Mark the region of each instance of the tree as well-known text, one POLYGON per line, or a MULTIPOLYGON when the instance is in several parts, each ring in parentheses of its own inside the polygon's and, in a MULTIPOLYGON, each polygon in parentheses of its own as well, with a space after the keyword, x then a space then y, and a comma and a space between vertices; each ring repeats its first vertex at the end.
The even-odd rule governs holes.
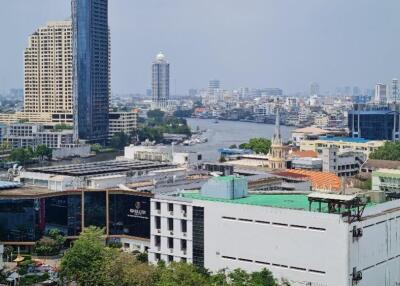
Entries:
POLYGON ((159 278, 155 286, 185 286, 189 285, 194 286, 202 286, 209 285, 209 277, 199 273, 193 265, 184 263, 179 263, 173 262, 167 267, 163 268, 159 268, 160 273, 159 274, 159 278))
POLYGON ((58 229, 51 229, 48 234, 48 235, 43 237, 38 241, 36 242, 35 246, 35 250, 38 255, 43 256, 51 256, 56 255, 60 253, 60 251, 64 245, 66 240, 65 238, 58 229))
POLYGON ((135 258, 132 254, 115 251, 107 253, 109 254, 109 258, 107 259, 110 263, 107 264, 105 269, 106 273, 110 276, 109 280, 113 281, 113 285, 138 286, 153 286, 157 279, 157 270, 155 266, 140 262, 135 258))
POLYGON ((151 110, 147 112, 147 116, 150 121, 154 124, 158 125, 163 123, 164 118, 165 114, 165 112, 164 112, 159 109, 154 109, 156 110, 151 110))
POLYGON ((387 141, 384 145, 380 147, 371 153, 369 157, 370 159, 385 160, 399 161, 400 159, 400 142, 394 142, 387 141))
POLYGON ((27 150, 28 149, 22 148, 15 148, 17 149, 13 149, 10 154, 9 159, 13 161, 17 161, 21 163, 23 165, 25 165, 28 160, 32 159, 32 158, 27 150))
POLYGON ((117 132, 119 133, 114 134, 112 138, 110 143, 111 147, 115 148, 116 149, 121 150, 126 146, 129 144, 130 138, 126 133, 122 132, 117 132))
POLYGON ((71 248, 65 254, 61 262, 60 275, 63 281, 67 283, 73 281, 80 285, 93 286, 108 285, 112 285, 107 274, 104 270, 110 256, 107 252, 107 248, 105 247, 103 238, 104 230, 96 227, 89 227, 84 230, 71 248))
POLYGON ((52 158, 52 149, 43 144, 42 145, 38 145, 35 150, 34 154, 40 158, 42 161, 45 157, 48 161, 49 160, 52 158))
POLYGON ((257 153, 267 154, 270 150, 271 146, 271 142, 269 139, 263 138, 253 138, 251 139, 250 139, 249 143, 244 143, 239 146, 240 148, 245 149, 249 149, 257 153))
POLYGON ((255 286, 278 286, 278 284, 270 271, 265 268, 258 272, 254 272, 250 274, 250 285, 255 286))

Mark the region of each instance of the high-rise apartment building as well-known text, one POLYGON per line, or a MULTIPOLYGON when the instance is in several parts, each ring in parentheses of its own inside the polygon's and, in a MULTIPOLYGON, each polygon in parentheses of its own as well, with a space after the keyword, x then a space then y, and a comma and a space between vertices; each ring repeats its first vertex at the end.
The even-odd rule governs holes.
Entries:
POLYGON ((386 104, 387 102, 387 85, 379 83, 375 85, 375 103, 380 104, 386 104))
POLYGON ((72 123, 73 119, 72 60, 72 26, 71 21, 62 21, 60 22, 50 22, 45 26, 40 28, 29 37, 29 43, 24 52, 24 112, 27 113, 46 115, 53 122, 57 122, 72 123))
POLYGON ((156 57, 156 58, 152 65, 152 93, 153 109, 159 109, 164 110, 168 107, 169 93, 169 64, 165 58, 164 54, 160 52, 156 57))
POLYGON ((316 82, 312 82, 310 85, 310 96, 319 95, 320 93, 320 87, 318 83, 316 82))
POLYGON ((399 98, 399 84, 398 79, 392 79, 391 92, 391 98, 392 102, 398 103, 399 98))
POLYGON ((108 0, 72 0, 73 44, 73 50, 74 84, 75 102, 76 106, 74 115, 75 127, 75 137, 89 142, 94 142, 105 143, 108 136, 108 122, 110 87, 110 57, 108 19, 108 0))

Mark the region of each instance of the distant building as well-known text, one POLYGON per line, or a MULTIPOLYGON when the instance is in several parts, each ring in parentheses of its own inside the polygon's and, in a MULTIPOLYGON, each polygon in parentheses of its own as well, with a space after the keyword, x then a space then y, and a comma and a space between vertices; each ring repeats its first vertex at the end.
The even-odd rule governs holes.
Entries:
POLYGON ((160 52, 156 57, 156 58, 152 65, 152 97, 153 109, 158 109, 165 110, 168 106, 170 87, 170 64, 166 60, 164 54, 160 52))
POLYGON ((322 172, 329 172, 337 174, 340 177, 350 177, 355 175, 359 173, 362 166, 366 160, 366 154, 360 151, 356 152, 352 151, 342 152, 339 148, 331 146, 331 147, 322 149, 321 157, 323 161, 322 172))
POLYGON ((391 101, 395 103, 397 103, 398 102, 400 98, 399 97, 399 84, 398 79, 392 79, 391 92, 391 101))
POLYGON ((39 145, 45 145, 50 148, 59 148, 73 143, 73 130, 64 130, 60 131, 46 130, 42 124, 26 123, 15 123, 10 125, 5 128, 6 131, 3 136, 3 141, 9 143, 12 148, 24 148, 29 146, 34 148, 39 145))
POLYGON ((372 190, 377 191, 383 191, 386 193, 394 195, 397 197, 400 197, 400 170, 396 169, 392 169, 383 168, 379 169, 376 169, 378 170, 372 172, 372 190))
POLYGON ((386 104, 387 102, 387 85, 379 83, 375 85, 375 97, 374 99, 375 103, 380 104, 386 104))
MULTIPOLYGON (((371 140, 400 140, 400 113, 394 108, 386 106, 377 106, 355 105, 354 109, 348 112, 348 126, 351 137, 356 138, 363 138, 371 140)), ((398 111, 398 107, 395 106, 398 111)))
POLYGON ((108 138, 109 109, 110 87, 110 37, 108 25, 108 0, 72 0, 73 45, 74 90, 75 98, 75 116, 74 120, 75 132, 75 139, 79 139, 90 142, 95 142, 105 144, 108 138))
POLYGON ((110 112, 109 115, 109 139, 111 139, 115 134, 123 132, 124 133, 130 136, 132 136, 135 131, 136 129, 137 131, 138 110, 133 110, 129 112, 110 112))
MULTIPOLYGON (((0 114, 0 122, 5 123, 12 123, 25 119, 33 122, 51 124, 64 123, 73 124, 73 96, 72 79, 73 75, 72 68, 72 26, 71 21, 59 21, 57 22, 50 22, 45 26, 38 29, 29 36, 29 42, 27 47, 24 52, 24 108, 23 112, 7 113, 0 114)), ((19 90, 12 90, 10 96, 19 97, 19 90)))
POLYGON ((320 87, 318 83, 316 82, 312 82, 310 85, 310 94, 308 95, 313 96, 317 95, 317 97, 320 93, 320 87))
POLYGON ((315 151, 321 154, 325 148, 335 147, 339 148, 340 152, 351 151, 358 151, 362 152, 368 156, 372 152, 378 148, 384 145, 384 141, 379 141, 369 140, 361 138, 340 137, 330 136, 321 136, 316 140, 302 140, 300 143, 300 150, 304 151, 311 150, 315 151))

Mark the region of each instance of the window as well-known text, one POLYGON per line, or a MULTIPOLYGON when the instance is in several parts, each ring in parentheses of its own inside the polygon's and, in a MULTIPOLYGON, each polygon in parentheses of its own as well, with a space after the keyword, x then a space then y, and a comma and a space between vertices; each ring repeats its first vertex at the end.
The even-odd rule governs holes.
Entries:
POLYGON ((169 212, 173 212, 174 208, 174 205, 170 203, 168 205, 168 210, 169 212))
POLYGON ((161 218, 159 216, 155 216, 155 228, 157 229, 161 229, 161 218))
POLYGON ((168 255, 168 262, 170 263, 174 261, 173 256, 172 255, 168 255))
POLYGON ((174 247, 174 239, 171 237, 169 237, 168 240, 168 247, 169 249, 173 249, 174 247))
POLYGON ((185 205, 181 205, 181 208, 182 212, 186 213, 187 211, 187 206, 185 205))
POLYGON ((160 202, 156 202, 155 205, 156 210, 161 210, 161 203, 160 202))
POLYGON ((161 237, 159 236, 155 236, 155 246, 157 247, 161 247, 161 237))
POLYGON ((169 231, 173 231, 174 229, 174 222, 173 218, 168 218, 168 229, 169 231))
POLYGON ((160 261, 161 259, 161 255, 158 253, 155 254, 155 259, 156 261, 160 261))
POLYGON ((187 221, 185 220, 181 220, 181 231, 184 233, 188 232, 187 231, 187 221))
POLYGON ((187 241, 183 239, 181 239, 181 249, 182 251, 186 251, 187 249, 187 241))

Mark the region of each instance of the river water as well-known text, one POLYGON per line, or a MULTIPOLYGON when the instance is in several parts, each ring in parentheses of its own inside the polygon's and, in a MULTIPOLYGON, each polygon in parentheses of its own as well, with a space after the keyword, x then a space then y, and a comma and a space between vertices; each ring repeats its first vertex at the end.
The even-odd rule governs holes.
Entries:
MULTIPOLYGON (((195 131, 198 127, 201 130, 208 130, 202 135, 208 138, 208 142, 189 146, 176 146, 175 151, 193 151, 200 152, 205 160, 212 162, 218 160, 219 157, 218 148, 226 148, 234 144, 239 145, 248 141, 249 139, 257 137, 272 138, 274 131, 274 125, 262 124, 246 122, 232 121, 226 121, 220 120, 219 123, 214 123, 214 120, 210 119, 199 119, 189 118, 187 121, 189 126, 195 131)), ((74 158, 71 160, 66 160, 46 162, 42 162, 38 164, 30 165, 29 167, 49 166, 83 163, 111 160, 115 159, 115 157, 123 155, 123 152, 111 152, 109 153, 100 153, 93 157, 85 158, 74 158)), ((292 127, 281 126, 281 133, 284 140, 289 140, 292 127)))
MULTIPOLYGON (((234 144, 239 145, 248 141, 249 139, 257 137, 272 138, 276 126, 268 124, 261 124, 248 122, 230 121, 226 121, 220 120, 219 123, 214 123, 214 120, 210 119, 199 119, 191 118, 187 120, 188 124, 194 131, 198 127, 202 130, 207 130, 207 132, 203 135, 208 138, 208 142, 185 147, 177 146, 176 149, 181 150, 196 151, 202 153, 205 160, 214 161, 219 158, 219 154, 217 150, 224 147, 228 147, 234 144)), ((294 127, 281 126, 281 133, 284 140, 288 140, 294 127)))

